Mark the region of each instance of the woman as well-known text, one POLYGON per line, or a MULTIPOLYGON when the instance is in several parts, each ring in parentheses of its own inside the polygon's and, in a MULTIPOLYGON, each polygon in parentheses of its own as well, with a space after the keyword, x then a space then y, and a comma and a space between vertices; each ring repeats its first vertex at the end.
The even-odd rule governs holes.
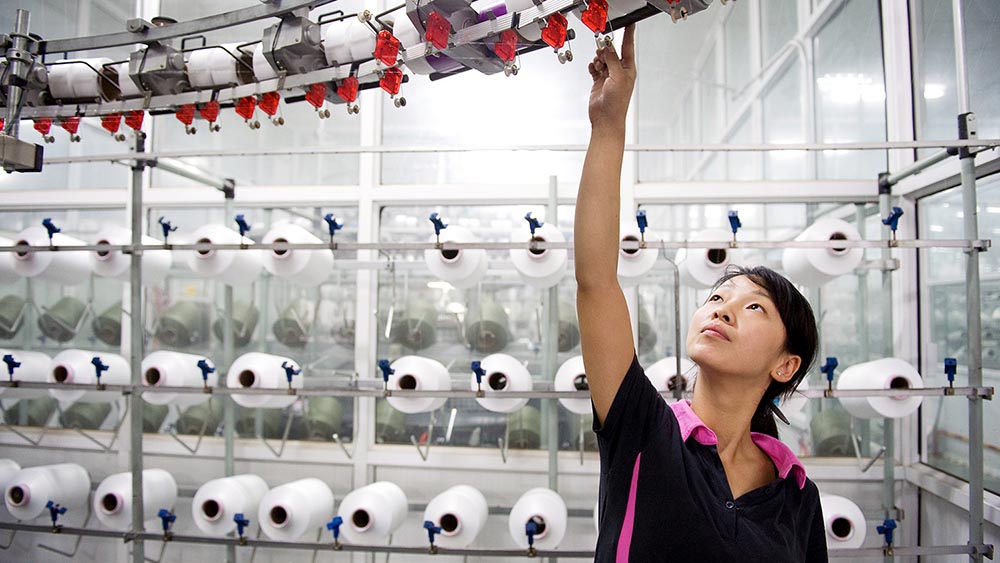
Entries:
POLYGON ((625 118, 635 78, 633 25, 625 29, 621 59, 612 48, 599 50, 589 69, 594 81, 589 104, 592 134, 584 166, 576 209, 575 254, 579 320, 585 368, 590 388, 601 455, 600 524, 596 561, 827 561, 825 536, 817 489, 791 451, 778 440, 772 413, 773 400, 791 393, 806 374, 816 353, 817 331, 810 305, 787 279, 766 268, 730 269, 694 315, 687 339, 687 354, 700 368, 692 400, 667 405, 646 378, 635 354, 628 309, 616 276, 619 238, 619 186, 625 135, 625 118))

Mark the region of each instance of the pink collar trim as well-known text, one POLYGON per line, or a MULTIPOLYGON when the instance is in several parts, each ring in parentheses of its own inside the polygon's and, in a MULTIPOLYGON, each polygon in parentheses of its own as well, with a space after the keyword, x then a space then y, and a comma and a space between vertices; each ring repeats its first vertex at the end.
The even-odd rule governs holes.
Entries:
MULTIPOLYGON (((806 473, 803 465, 785 444, 771 436, 761 433, 751 432, 751 438, 754 443, 771 458, 778 472, 778 476, 783 479, 787 478, 789 474, 793 474, 800 489, 804 488, 806 481, 806 473)), ((699 443, 703 445, 718 445, 718 439, 716 435, 692 410, 689 402, 685 400, 673 402, 670 406, 678 422, 681 433, 682 441, 686 442, 689 437, 693 437, 699 443)))

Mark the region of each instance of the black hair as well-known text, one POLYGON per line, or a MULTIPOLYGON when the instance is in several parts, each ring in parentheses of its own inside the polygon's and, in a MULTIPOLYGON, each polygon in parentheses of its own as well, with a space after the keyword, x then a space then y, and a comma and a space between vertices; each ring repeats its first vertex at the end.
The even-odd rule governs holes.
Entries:
POLYGON ((805 377, 814 362, 818 345, 818 332, 813 311, 808 301, 788 279, 769 268, 762 266, 749 267, 729 265, 722 277, 714 284, 713 292, 725 282, 736 277, 745 276, 755 284, 764 289, 777 308, 786 331, 785 352, 801 357, 801 363, 798 369, 787 382, 772 380, 762 396, 751 421, 751 431, 767 434, 777 438, 778 434, 772 408, 776 399, 789 397, 805 377))

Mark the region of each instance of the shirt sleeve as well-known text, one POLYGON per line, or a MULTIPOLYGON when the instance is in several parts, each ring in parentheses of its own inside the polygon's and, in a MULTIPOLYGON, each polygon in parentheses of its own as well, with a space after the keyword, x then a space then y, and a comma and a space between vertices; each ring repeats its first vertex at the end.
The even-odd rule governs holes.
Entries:
POLYGON ((808 543, 806 551, 806 563, 828 563, 828 550, 826 542, 826 533, 824 523, 824 518, 819 500, 819 493, 814 483, 809 482, 809 502, 815 506, 813 513, 813 517, 809 527, 809 532, 808 543))
POLYGON ((601 460, 601 473, 610 473, 619 464, 623 462, 628 463, 630 468, 637 454, 641 452, 654 428, 668 433, 672 427, 663 420, 665 412, 668 408, 664 400, 649 381, 635 355, 619 388, 603 425, 599 424, 595 412, 593 429, 597 436, 601 460))

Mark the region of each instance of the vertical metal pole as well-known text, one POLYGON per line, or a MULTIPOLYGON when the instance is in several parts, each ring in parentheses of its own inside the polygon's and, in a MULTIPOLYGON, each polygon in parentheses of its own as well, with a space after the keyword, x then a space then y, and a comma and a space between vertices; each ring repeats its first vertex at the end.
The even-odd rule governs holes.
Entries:
MULTIPOLYGON (((984 439, 982 398, 969 397, 969 541, 971 545, 981 545, 984 541, 983 481, 984 477, 984 463, 982 446, 984 439)), ((968 386, 982 386, 982 359, 981 310, 979 249, 968 249, 967 254, 966 285, 967 297, 968 386)), ((975 115, 971 113, 965 45, 963 6, 961 0, 953 0, 953 18, 959 110, 959 139, 976 138, 975 115)), ((964 238, 971 240, 978 239, 978 212, 974 155, 967 149, 959 149, 963 210, 963 226, 964 238)), ((978 551, 970 559, 981 563, 984 555, 978 551)))
MULTIPOLYGON (((885 450, 883 458, 883 505, 884 515, 886 519, 894 518, 895 510, 895 427, 894 420, 890 418, 884 418, 883 425, 883 439, 885 450)), ((885 268, 891 258, 891 250, 887 247, 883 247, 881 253, 883 263, 882 276, 882 293, 881 297, 883 308, 882 315, 884 324, 883 339, 883 357, 893 357, 893 343, 894 339, 892 317, 892 285, 891 272, 885 268)), ((891 212, 890 187, 879 188, 879 207, 881 217, 887 217, 891 212)), ((891 236, 890 226, 884 225, 881 230, 882 240, 889 240, 891 236)), ((892 555, 887 555, 883 558, 887 563, 895 560, 892 555)))
MULTIPOLYGON (((857 313, 856 327, 861 349, 860 361, 871 361, 869 342, 869 326, 867 321, 868 285, 868 269, 857 272, 857 313)), ((869 456, 871 439, 870 432, 871 424, 869 420, 859 421, 858 429, 861 440, 861 456, 869 456)), ((855 220, 856 226, 862 240, 867 240, 865 224, 866 218, 864 210, 866 204, 856 204, 855 220)))
MULTIPOLYGON (((140 158, 145 151, 145 134, 141 131, 135 131, 135 147, 136 159, 132 167, 131 196, 131 249, 130 272, 130 300, 129 315, 131 384, 137 387, 141 385, 141 364, 143 353, 142 274, 141 264, 142 258, 142 195, 145 161, 140 158)), ((139 393, 130 393, 127 399, 129 403, 130 453, 130 467, 132 482, 132 532, 139 533, 144 532, 143 495, 143 451, 142 447, 143 415, 143 401, 139 393)), ((132 559, 133 563, 145 563, 144 542, 137 536, 133 540, 132 559)))
MULTIPOLYGON (((549 288, 544 321, 548 338, 542 338, 545 342, 544 351, 544 373, 547 380, 551 381, 555 374, 557 361, 559 327, 558 302, 559 297, 557 285, 549 288)), ((559 447, 558 428, 558 420, 559 410, 554 400, 548 399, 549 407, 546 418, 546 431, 549 437, 548 446, 548 487, 554 491, 558 491, 558 451, 559 447)), ((558 225, 558 180, 556 176, 549 176, 549 200, 546 215, 546 221, 554 225, 558 225)))
MULTIPOLYGON (((234 438, 236 418, 235 413, 235 405, 231 395, 225 395, 224 402, 224 471, 226 476, 231 476, 235 474, 234 461, 234 438)), ((227 374, 234 357, 233 322, 232 318, 233 308, 233 287, 227 284, 224 287, 223 345, 223 367, 222 373, 227 374)), ((225 220, 228 221, 232 217, 233 205, 232 199, 227 195, 224 207, 225 220)), ((227 563, 237 563, 235 545, 229 544, 227 548, 227 563)))
POLYGON ((28 34, 29 30, 30 14, 27 10, 17 9, 15 19, 15 27, 11 39, 12 45, 5 54, 9 62, 8 72, 10 77, 10 82, 7 92, 7 104, 4 131, 8 136, 17 137, 18 132, 20 108, 25 89, 17 79, 22 78, 26 72, 25 67, 30 61, 25 61, 24 57, 31 58, 27 51, 29 39, 28 34))

